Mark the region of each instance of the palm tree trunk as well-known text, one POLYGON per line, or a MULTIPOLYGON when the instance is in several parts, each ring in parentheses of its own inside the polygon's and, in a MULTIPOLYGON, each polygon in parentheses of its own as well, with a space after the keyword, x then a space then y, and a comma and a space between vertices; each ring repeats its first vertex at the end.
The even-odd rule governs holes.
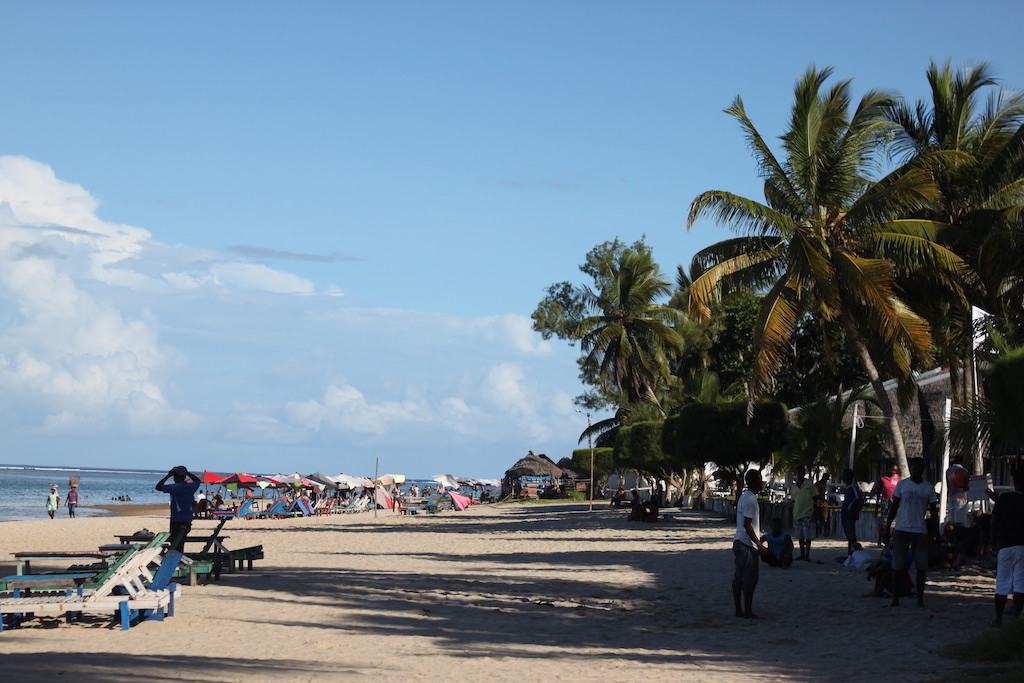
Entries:
POLYGON ((903 435, 894 411, 892 403, 884 387, 884 383, 861 336, 851 313, 844 307, 841 312, 841 319, 849 347, 857 358, 866 374, 873 389, 880 408, 887 422, 897 463, 900 469, 901 477, 910 477, 909 467, 903 435))
MULTIPOLYGON (((961 407, 970 407, 972 411, 978 400, 974 337, 973 327, 974 323, 972 307, 968 304, 964 313, 964 322, 966 329, 970 330, 964 355, 961 359, 963 366, 963 403, 961 407)), ((973 451, 970 455, 973 462, 972 474, 979 475, 984 473, 982 446, 980 436, 975 442, 973 451)))

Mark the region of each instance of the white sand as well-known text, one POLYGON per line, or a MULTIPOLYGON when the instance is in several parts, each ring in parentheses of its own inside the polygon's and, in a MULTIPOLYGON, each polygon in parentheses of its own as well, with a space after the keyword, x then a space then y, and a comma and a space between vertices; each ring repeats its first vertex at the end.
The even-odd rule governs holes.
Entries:
MULTIPOLYGON (((992 579, 966 574, 929 574, 928 607, 919 610, 910 598, 898 609, 886 608, 887 600, 861 597, 871 587, 862 573, 842 568, 832 560, 846 545, 837 540, 818 540, 811 551, 825 564, 804 564, 785 570, 763 566, 755 600, 756 621, 735 619, 730 598, 732 526, 713 514, 667 511, 681 521, 654 525, 628 522, 624 512, 565 505, 508 505, 410 517, 368 513, 307 519, 230 521, 226 528, 228 548, 264 544, 266 556, 253 571, 225 575, 219 583, 182 588, 176 616, 163 622, 147 622, 126 632, 99 619, 82 624, 40 619, 0 634, 1 680, 52 680, 56 674, 76 683, 132 678, 143 681, 318 681, 363 678, 431 679, 453 676, 469 681, 583 679, 599 681, 752 680, 936 680, 956 664, 935 655, 941 647, 985 628, 991 616, 992 579)), ((145 527, 162 531, 166 521, 158 516, 0 522, 0 572, 14 574, 13 551, 90 548, 145 527)), ((215 523, 202 520, 196 528, 211 529, 215 523)))

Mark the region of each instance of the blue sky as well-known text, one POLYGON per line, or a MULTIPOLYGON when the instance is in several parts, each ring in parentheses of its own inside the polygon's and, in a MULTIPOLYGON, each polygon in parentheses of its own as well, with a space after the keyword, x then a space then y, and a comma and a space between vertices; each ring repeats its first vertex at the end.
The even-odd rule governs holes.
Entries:
POLYGON ((794 80, 809 64, 830 65, 862 89, 892 88, 913 99, 923 95, 929 57, 964 65, 988 59, 1010 89, 1023 88, 1019 7, 1009 3, 911 3, 467 2, 19 3, 7 4, 0 85, 0 461, 105 466, 186 464, 211 470, 369 472, 379 456, 382 469, 414 475, 498 476, 529 449, 558 458, 569 454, 586 420, 575 412, 577 350, 531 333, 529 316, 549 283, 577 279, 584 254, 602 240, 646 237, 665 273, 726 233, 709 224, 685 231, 688 202, 712 187, 758 196, 754 168, 735 123, 721 112, 739 93, 763 134, 775 137, 785 121, 794 80))

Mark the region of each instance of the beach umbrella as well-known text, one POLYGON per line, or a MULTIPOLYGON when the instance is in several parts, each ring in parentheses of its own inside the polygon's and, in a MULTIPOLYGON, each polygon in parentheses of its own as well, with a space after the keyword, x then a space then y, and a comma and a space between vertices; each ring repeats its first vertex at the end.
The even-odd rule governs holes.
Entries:
POLYGON ((373 482, 366 478, 352 475, 340 474, 333 478, 339 482, 339 484, 344 483, 348 484, 349 488, 368 487, 373 486, 373 482))
POLYGON ((459 488, 459 483, 456 478, 449 474, 450 475, 434 475, 431 479, 446 488, 459 488))
POLYGON ((307 476, 308 479, 329 488, 335 489, 339 488, 338 482, 332 478, 319 472, 307 476))
POLYGON ((277 485, 282 485, 301 486, 302 479, 301 475, 288 475, 279 473, 274 475, 267 477, 270 481, 277 485))
POLYGON ((202 483, 211 484, 219 484, 223 482, 224 476, 215 474, 208 471, 204 471, 202 478, 202 483))
POLYGON ((252 488, 258 486, 259 482, 258 478, 247 474, 235 473, 224 478, 217 483, 227 486, 230 489, 232 485, 236 488, 252 488))
POLYGON ((406 477, 400 474, 385 474, 374 480, 374 483, 380 484, 388 486, 392 485, 405 483, 406 477))

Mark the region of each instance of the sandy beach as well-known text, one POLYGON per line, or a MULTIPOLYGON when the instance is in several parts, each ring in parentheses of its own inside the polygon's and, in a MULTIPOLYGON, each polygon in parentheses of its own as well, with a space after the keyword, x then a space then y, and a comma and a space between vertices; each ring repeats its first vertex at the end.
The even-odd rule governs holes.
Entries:
MULTIPOLYGON (((944 646, 988 627, 993 579, 970 574, 931 574, 927 607, 886 608, 887 600, 861 596, 871 588, 862 572, 842 568, 833 560, 846 545, 835 538, 816 542, 813 551, 824 564, 804 564, 785 570, 763 567, 755 601, 759 621, 733 618, 729 586, 732 568, 731 524, 710 513, 668 511, 677 521, 652 525, 628 522, 625 513, 604 508, 588 514, 585 505, 514 505, 472 507, 468 511, 405 517, 369 513, 271 521, 229 521, 227 547, 264 544, 266 555, 253 572, 232 573, 208 585, 183 587, 175 618, 142 624, 125 633, 101 620, 70 624, 38 620, 0 634, 4 680, 32 680, 59 675, 78 682, 117 680, 306 681, 453 676, 473 682, 565 679, 615 681, 640 680, 936 680, 956 664, 935 654, 944 646)), ((2 522, 0 572, 14 574, 14 550, 89 549, 141 528, 164 529, 164 515, 2 522)), ((196 521, 197 529, 213 528, 214 521, 196 521)))

